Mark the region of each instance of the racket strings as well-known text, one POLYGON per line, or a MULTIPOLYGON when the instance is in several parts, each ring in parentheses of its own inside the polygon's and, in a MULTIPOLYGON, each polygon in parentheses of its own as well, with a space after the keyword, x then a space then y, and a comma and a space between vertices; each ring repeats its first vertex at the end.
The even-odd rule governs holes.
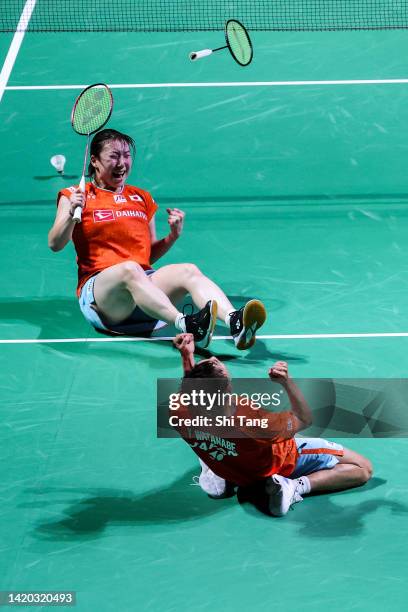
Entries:
POLYGON ((227 36, 231 51, 234 56, 241 64, 246 65, 251 61, 252 55, 252 47, 246 30, 237 22, 231 20, 227 26, 227 36))
POLYGON ((245 51, 240 37, 239 32, 235 24, 233 24, 233 28, 232 29, 236 43, 239 47, 239 48, 241 55, 241 61, 245 58, 245 54, 244 56, 245 51))
POLYGON ((110 115, 112 107, 112 101, 110 93, 108 89, 103 87, 91 87, 84 91, 82 95, 78 98, 76 106, 73 115, 72 126, 79 134, 89 134, 96 131, 106 122, 110 115))

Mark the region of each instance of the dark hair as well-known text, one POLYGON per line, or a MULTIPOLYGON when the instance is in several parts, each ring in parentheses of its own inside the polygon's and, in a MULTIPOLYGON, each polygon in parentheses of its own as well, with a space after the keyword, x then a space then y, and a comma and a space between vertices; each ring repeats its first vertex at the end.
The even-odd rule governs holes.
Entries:
POLYGON ((181 392, 185 392, 190 393, 193 389, 198 390, 210 387, 212 391, 216 390, 222 392, 229 392, 231 389, 231 383, 230 378, 226 377, 224 372, 220 372, 217 362, 207 360, 196 363, 190 371, 186 373, 182 380, 181 387, 181 392), (216 379, 216 383, 210 382, 211 379, 216 379))
MULTIPOLYGON (((104 146, 108 142, 114 141, 116 140, 127 143, 133 155, 134 155, 136 149, 134 140, 129 136, 116 130, 107 128, 100 131, 95 134, 91 142, 90 151, 90 156, 93 155, 98 158, 104 146)), ((95 169, 91 162, 89 162, 88 169, 88 174, 91 178, 95 175, 95 169)))

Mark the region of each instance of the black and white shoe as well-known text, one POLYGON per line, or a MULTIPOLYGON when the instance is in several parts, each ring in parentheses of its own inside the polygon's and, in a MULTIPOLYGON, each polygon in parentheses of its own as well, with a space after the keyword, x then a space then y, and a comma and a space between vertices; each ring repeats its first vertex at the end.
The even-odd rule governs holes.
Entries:
POLYGON ((217 303, 214 299, 207 302, 204 308, 197 312, 190 314, 186 314, 184 318, 185 322, 186 332, 193 334, 196 346, 203 348, 206 348, 210 343, 215 327, 217 315, 217 303))
POLYGON ((256 332, 264 323, 266 319, 266 310, 261 301, 253 299, 247 302, 245 306, 231 313, 230 318, 230 330, 236 346, 240 350, 244 350, 250 348, 254 345, 256 332))

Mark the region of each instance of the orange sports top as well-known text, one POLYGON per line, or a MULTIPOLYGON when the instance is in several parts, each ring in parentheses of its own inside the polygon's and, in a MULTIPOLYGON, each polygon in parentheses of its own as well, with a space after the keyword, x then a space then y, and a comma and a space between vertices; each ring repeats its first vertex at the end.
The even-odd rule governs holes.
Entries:
MULTIPOLYGON (((295 418, 293 413, 289 411, 278 413, 273 413, 262 410, 255 410, 249 406, 239 404, 234 415, 234 425, 227 427, 208 426, 202 425, 188 427, 184 425, 174 427, 198 456, 219 476, 240 486, 245 486, 277 473, 287 477, 294 471, 299 454, 294 437, 295 425, 295 418), (253 427, 246 424, 246 419, 260 418, 265 419, 266 428, 253 427), (240 425, 239 416, 245 424, 240 425)), ((181 406, 178 410, 171 413, 183 418, 194 416, 189 408, 181 406)))
MULTIPOLYGON (((113 265, 126 261, 135 261, 147 270, 150 266, 151 239, 149 229, 149 224, 158 207, 149 193, 134 186, 126 185, 120 194, 96 187, 93 183, 86 183, 86 205, 82 212, 82 222, 76 224, 72 237, 77 255, 78 273, 78 280, 77 293, 79 297, 83 284, 93 275, 113 265)), ((70 187, 59 191, 57 199, 57 203, 62 195, 69 197, 76 187, 70 187)))

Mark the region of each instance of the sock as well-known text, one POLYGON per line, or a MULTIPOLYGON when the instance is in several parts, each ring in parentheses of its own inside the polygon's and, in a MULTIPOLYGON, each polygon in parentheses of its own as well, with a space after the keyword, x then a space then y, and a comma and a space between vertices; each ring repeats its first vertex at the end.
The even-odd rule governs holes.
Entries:
POLYGON ((176 328, 177 329, 183 333, 186 333, 185 317, 184 316, 182 313, 178 313, 174 324, 176 328))
POLYGON ((225 323, 228 328, 230 325, 230 318, 232 313, 236 312, 237 311, 235 309, 228 312, 225 318, 225 323))
POLYGON ((304 495, 310 493, 311 491, 311 485, 309 480, 307 476, 303 476, 295 480, 298 482, 297 486, 297 490, 300 495, 304 495))

